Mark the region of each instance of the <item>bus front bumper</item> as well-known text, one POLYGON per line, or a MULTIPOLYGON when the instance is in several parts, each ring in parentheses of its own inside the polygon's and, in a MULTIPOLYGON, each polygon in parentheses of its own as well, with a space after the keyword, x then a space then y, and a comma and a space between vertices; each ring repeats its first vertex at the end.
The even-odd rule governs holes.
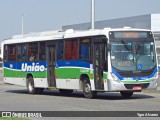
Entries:
POLYGON ((148 90, 153 90, 157 89, 158 84, 157 83, 157 79, 153 80, 149 82, 133 82, 135 83, 129 82, 131 83, 127 82, 127 83, 120 81, 115 81, 111 79, 108 79, 108 90, 111 91, 135 91, 139 92, 137 91, 148 90))

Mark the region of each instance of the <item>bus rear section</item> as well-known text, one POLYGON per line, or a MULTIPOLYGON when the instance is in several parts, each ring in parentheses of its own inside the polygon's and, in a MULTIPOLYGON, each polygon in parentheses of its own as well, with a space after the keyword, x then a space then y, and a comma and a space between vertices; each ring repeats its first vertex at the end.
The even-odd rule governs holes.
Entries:
POLYGON ((30 94, 41 94, 44 89, 57 89, 63 94, 70 94, 75 90, 79 90, 83 91, 85 97, 92 98, 96 95, 97 91, 102 91, 102 92, 107 90, 107 82, 104 83, 104 80, 107 81, 107 69, 108 64, 107 59, 108 61, 107 45, 107 39, 104 34, 100 35, 100 30, 97 31, 87 31, 79 33, 78 31, 75 36, 73 33, 74 38, 71 36, 65 39, 63 34, 57 34, 61 37, 58 39, 54 39, 53 35, 49 40, 47 35, 47 38, 43 40, 41 37, 34 37, 26 38, 22 36, 22 38, 15 38, 8 40, 4 41, 4 82, 6 83, 24 86, 26 86, 30 94))

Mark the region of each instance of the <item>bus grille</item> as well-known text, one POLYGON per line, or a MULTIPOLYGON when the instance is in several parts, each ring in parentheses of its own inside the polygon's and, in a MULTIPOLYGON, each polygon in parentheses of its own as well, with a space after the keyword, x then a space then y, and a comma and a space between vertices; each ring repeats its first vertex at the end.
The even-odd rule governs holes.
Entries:
POLYGON ((135 77, 144 76, 148 76, 152 74, 154 72, 152 71, 143 71, 138 73, 134 73, 131 71, 129 72, 118 72, 121 76, 130 77, 135 77))

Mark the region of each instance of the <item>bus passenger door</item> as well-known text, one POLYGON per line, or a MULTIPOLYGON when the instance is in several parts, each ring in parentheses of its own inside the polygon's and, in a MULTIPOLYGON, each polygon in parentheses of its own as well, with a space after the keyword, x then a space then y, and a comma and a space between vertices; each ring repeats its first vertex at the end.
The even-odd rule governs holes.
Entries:
POLYGON ((55 74, 55 68, 56 60, 55 62, 56 50, 56 46, 54 45, 48 45, 47 48, 47 78, 49 87, 56 87, 55 74))
POLYGON ((104 90, 104 83, 103 76, 104 78, 103 73, 105 71, 106 71, 107 66, 105 65, 107 65, 106 62, 107 62, 106 59, 106 54, 105 56, 106 52, 105 53, 106 49, 106 43, 95 42, 93 45, 93 52, 94 50, 93 55, 94 71, 94 77, 95 89, 98 90, 104 90))

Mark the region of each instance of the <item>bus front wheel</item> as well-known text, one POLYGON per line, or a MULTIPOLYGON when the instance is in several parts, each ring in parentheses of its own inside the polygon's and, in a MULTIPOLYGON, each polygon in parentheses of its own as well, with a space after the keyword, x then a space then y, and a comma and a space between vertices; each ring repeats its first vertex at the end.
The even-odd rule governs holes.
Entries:
POLYGON ((125 98, 128 98, 132 96, 133 94, 133 92, 131 91, 120 91, 121 95, 125 98))
POLYGON ((83 82, 83 93, 85 98, 87 98, 91 99, 95 97, 97 93, 97 92, 91 90, 91 86, 88 80, 86 78, 83 82))

